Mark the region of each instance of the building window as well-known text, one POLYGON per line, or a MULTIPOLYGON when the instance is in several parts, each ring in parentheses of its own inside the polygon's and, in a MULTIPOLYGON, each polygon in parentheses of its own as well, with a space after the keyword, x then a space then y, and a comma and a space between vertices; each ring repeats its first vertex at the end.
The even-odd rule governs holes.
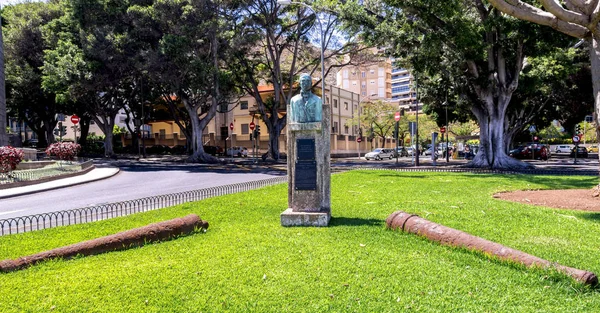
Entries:
POLYGON ((375 80, 371 80, 370 83, 371 84, 375 84, 375 80))
POLYGON ((353 81, 352 84, 353 85, 355 86, 356 84, 357 86, 357 82, 355 81, 353 81))
POLYGON ((249 134, 249 124, 242 124, 241 127, 241 133, 244 134, 249 134))
POLYGON ((374 74, 375 72, 375 70, 374 69, 370 69, 370 74, 374 74))
POLYGON ((348 110, 348 102, 344 102, 344 109, 347 110, 348 110))
POLYGON ((364 91, 362 91, 362 96, 366 96, 366 92, 364 91))
POLYGON ((164 129, 160 129, 159 132, 159 139, 165 139, 166 137, 166 130, 164 129))
POLYGON ((361 73, 362 78, 365 78, 366 77, 366 73, 367 72, 363 71, 361 73))
POLYGON ((333 100, 334 106, 334 108, 337 108, 338 106, 338 100, 336 99, 333 100))
POLYGON ((333 125, 332 129, 332 133, 336 133, 338 128, 338 122, 334 122, 333 125))
POLYGON ((347 126, 345 126, 345 134, 348 134, 349 130, 349 127, 347 126))
POLYGON ((240 109, 243 110, 247 110, 248 108, 248 102, 246 101, 241 101, 240 104, 240 109))

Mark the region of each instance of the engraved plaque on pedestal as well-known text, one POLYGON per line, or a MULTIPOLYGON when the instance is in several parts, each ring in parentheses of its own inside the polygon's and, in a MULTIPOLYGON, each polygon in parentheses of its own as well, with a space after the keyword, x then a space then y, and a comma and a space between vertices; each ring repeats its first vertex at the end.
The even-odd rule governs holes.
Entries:
POLYGON ((296 157, 294 182, 295 190, 317 190, 317 168, 315 158, 315 140, 311 138, 311 139, 296 139, 297 152, 296 157))

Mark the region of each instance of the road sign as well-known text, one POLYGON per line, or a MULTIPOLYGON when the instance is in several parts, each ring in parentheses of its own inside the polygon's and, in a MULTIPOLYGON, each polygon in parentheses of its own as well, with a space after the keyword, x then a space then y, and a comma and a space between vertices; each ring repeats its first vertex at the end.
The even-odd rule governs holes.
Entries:
POLYGON ((440 133, 442 133, 442 134, 446 132, 446 128, 443 126, 441 127, 440 128, 440 133))
POLYGON ((361 137, 357 137, 356 142, 360 143, 361 141, 362 143, 362 138, 361 137))
POLYGON ((255 128, 255 123, 253 122, 252 121, 249 125, 250 130, 254 130, 255 128))
POLYGON ((233 130, 234 128, 234 124, 232 123, 231 122, 229 126, 230 130, 233 130))
POLYGON ((79 123, 80 119, 77 115, 75 115, 75 114, 71 116, 71 122, 76 125, 77 124, 79 123))
POLYGON ((572 139, 574 143, 578 143, 580 141, 580 137, 577 135, 576 135, 572 137, 572 139))
POLYGON ((396 112, 394 117, 395 119, 395 121, 399 121, 400 120, 400 116, 401 116, 400 112, 396 112))

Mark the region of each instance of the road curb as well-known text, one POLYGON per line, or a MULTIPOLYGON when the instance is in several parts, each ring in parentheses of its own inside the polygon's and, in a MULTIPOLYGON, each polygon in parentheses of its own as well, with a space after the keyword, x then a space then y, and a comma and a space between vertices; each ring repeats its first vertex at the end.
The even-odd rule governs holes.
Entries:
MULTIPOLYGON (((84 184, 109 178, 114 176, 120 173, 120 168, 114 167, 112 172, 102 176, 95 177, 80 181, 68 182, 58 185, 43 187, 38 189, 34 189, 15 191, 14 193, 8 194, 3 195, 2 192, 9 192, 12 188, 0 190, 0 199, 4 199, 47 191, 59 189, 84 184)), ((55 182, 62 179, 70 179, 68 178, 60 177, 60 178, 44 183, 48 183, 53 181, 55 182)), ((87 174, 92 171, 99 168, 94 168, 87 173, 83 174, 83 175, 87 174)), ((13 187, 16 188, 30 187, 28 186, 24 186, 20 187, 13 187)), ((40 183, 29 186, 39 186, 40 183)), ((73 177, 83 176, 81 175, 77 175, 73 177)))

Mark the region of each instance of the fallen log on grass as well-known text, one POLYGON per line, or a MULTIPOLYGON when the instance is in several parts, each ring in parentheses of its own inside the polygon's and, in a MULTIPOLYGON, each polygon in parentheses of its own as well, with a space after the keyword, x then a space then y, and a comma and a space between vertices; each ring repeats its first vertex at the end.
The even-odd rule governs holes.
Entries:
POLYGON ((593 286, 598 284, 598 278, 594 273, 561 265, 505 246, 498 243, 492 242, 476 236, 426 220, 416 215, 407 213, 402 211, 398 211, 391 214, 386 220, 386 224, 389 229, 400 230, 410 233, 420 235, 444 245, 459 247, 481 252, 494 256, 501 260, 507 260, 522 264, 528 267, 553 268, 572 277, 579 282, 593 286))
POLYGON ((6 260, 0 261, 0 272, 8 272, 21 269, 42 261, 58 258, 67 259, 80 255, 82 256, 93 255, 111 251, 122 250, 142 246, 147 243, 166 240, 182 235, 189 234, 198 229, 205 230, 208 228, 208 222, 201 220, 196 214, 191 214, 184 217, 152 224, 111 235, 66 246, 23 257, 13 260, 6 260))

